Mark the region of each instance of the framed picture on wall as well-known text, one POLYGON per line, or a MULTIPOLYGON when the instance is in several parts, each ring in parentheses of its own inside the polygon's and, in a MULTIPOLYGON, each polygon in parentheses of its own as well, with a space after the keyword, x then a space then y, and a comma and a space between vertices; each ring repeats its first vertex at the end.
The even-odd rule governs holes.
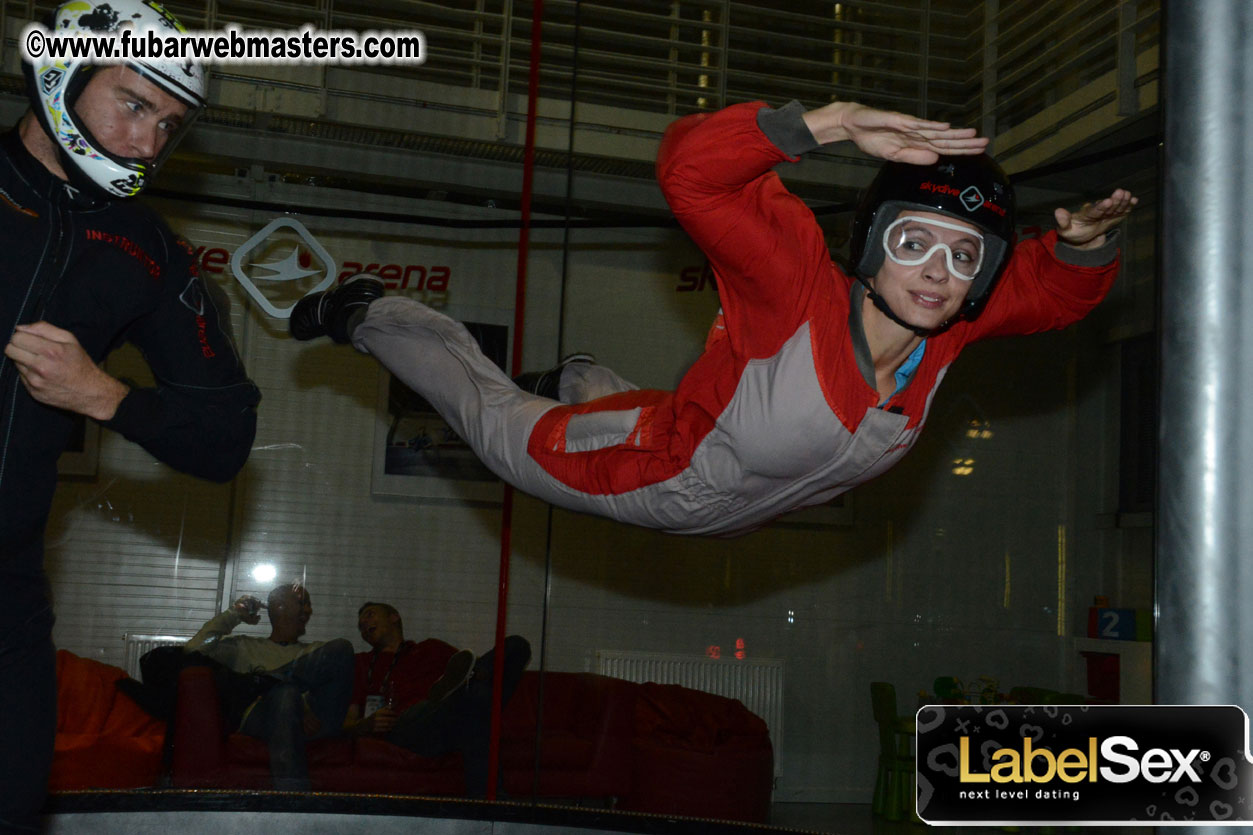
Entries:
MULTIPOLYGON (((440 502, 501 503, 503 495, 503 482, 487 469, 426 400, 384 369, 380 375, 377 403, 372 474, 372 493, 376 495, 401 496, 440 502)), ((504 370, 508 351, 508 327, 504 325, 466 322, 466 327, 477 340, 487 356, 504 370)))
POLYGON ((57 463, 59 478, 77 480, 94 480, 98 473, 99 461, 100 425, 82 415, 75 415, 74 431, 68 444, 57 463))

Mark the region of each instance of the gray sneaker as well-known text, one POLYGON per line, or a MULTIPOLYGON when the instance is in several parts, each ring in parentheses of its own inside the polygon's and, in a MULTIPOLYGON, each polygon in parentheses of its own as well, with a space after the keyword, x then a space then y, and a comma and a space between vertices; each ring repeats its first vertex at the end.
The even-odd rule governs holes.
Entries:
POLYGON ((513 378, 515 383, 525 391, 554 400, 559 400, 559 389, 562 373, 566 366, 573 363, 595 364, 595 356, 589 353, 576 352, 567 355, 560 360, 557 365, 543 372, 528 372, 513 378))
POLYGON ((433 684, 425 699, 429 705, 435 705, 451 696, 466 684, 472 676, 477 658, 474 653, 468 650, 460 650, 449 659, 442 677, 433 684))
POLYGON ((384 284, 378 277, 367 273, 361 273, 350 277, 342 283, 322 292, 310 294, 299 300, 292 310, 289 320, 289 331, 295 339, 305 341, 324 335, 330 336, 336 343, 345 344, 350 341, 349 325, 354 312, 363 311, 373 301, 384 295, 384 284))

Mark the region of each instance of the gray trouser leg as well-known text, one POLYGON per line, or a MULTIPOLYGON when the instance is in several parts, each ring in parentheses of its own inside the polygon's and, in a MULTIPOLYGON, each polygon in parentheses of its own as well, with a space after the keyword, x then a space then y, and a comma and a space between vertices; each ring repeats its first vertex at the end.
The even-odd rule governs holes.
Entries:
POLYGON ((554 401, 524 392, 486 356, 462 324, 409 298, 387 297, 370 304, 365 320, 353 332, 353 346, 372 355, 399 379, 431 403, 453 430, 469 445, 488 468, 517 487, 553 501, 543 484, 552 481, 526 454, 527 440, 537 420, 555 405, 554 401))
MULTIPOLYGON (((658 524, 649 505, 651 491, 647 488, 617 495, 587 493, 564 485, 544 470, 527 452, 529 438, 538 420, 558 403, 523 391, 483 353, 464 325, 412 299, 403 297, 385 297, 370 304, 365 318, 353 331, 353 347, 375 357, 384 367, 430 403, 491 471, 517 488, 540 499, 571 510, 594 513, 651 527, 669 527, 658 524)), ((571 364, 567 368, 560 385, 573 396, 600 395, 636 389, 610 370, 594 365, 571 364)), ((572 418, 570 426, 580 425, 579 438, 593 437, 593 442, 608 446, 627 438, 640 409, 623 409, 572 418)))

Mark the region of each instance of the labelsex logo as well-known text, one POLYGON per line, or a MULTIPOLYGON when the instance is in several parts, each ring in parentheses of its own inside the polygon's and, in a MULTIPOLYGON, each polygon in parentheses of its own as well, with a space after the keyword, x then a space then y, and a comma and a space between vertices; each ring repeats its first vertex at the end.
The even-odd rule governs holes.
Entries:
POLYGON ((960 737, 960 779, 962 783, 995 783, 1050 782, 1055 777, 1069 783, 1084 781, 1096 782, 1098 777, 1116 783, 1129 783, 1141 777, 1150 783, 1177 782, 1185 778, 1194 783, 1202 781, 1193 764, 1198 759, 1208 762, 1210 753, 1194 748, 1185 753, 1179 749, 1151 748, 1138 757, 1130 756, 1128 752, 1139 752, 1139 744, 1129 736, 1117 735, 1101 741, 1098 749, 1098 737, 1089 737, 1086 751, 1076 747, 1067 748, 1056 755, 1046 748, 1034 748, 1030 737, 1023 740, 1021 753, 1013 748, 1001 748, 990 757, 998 763, 988 772, 973 771, 970 764, 969 737, 960 737), (1114 762, 1114 766, 1101 765, 1102 759, 1114 762))

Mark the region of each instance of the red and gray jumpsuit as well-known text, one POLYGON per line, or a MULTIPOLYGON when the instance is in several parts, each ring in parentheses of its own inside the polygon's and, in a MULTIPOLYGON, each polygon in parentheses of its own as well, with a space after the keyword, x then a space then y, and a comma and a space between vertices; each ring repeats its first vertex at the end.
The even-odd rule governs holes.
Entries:
POLYGON ((820 227, 808 209, 770 169, 816 147, 797 102, 775 111, 757 102, 683 118, 668 128, 656 164, 661 187, 676 217, 708 257, 715 272, 722 309, 710 332, 704 352, 673 391, 638 390, 601 366, 572 364, 564 368, 559 402, 523 393, 491 362, 462 326, 408 298, 390 297, 373 302, 353 341, 433 404, 490 469, 518 488, 562 507, 674 533, 727 536, 748 532, 787 511, 824 502, 888 470, 913 446, 946 368, 966 345, 981 338, 1062 328, 1082 318, 1104 297, 1117 272, 1115 245, 1081 252, 1057 241, 1055 233, 1021 242, 981 315, 925 340, 921 360, 906 383, 880 403, 860 316, 863 288, 833 264, 820 227))

